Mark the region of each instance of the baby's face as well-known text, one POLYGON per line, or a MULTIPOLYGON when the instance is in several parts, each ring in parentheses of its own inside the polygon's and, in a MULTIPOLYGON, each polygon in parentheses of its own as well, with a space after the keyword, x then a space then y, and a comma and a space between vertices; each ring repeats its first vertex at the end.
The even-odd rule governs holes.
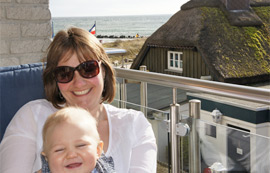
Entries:
POLYGON ((79 125, 71 122, 63 122, 55 127, 48 130, 48 138, 47 143, 49 147, 47 153, 46 151, 46 156, 48 160, 49 166, 52 173, 59 173, 57 172, 66 173, 72 172, 85 173, 89 173, 95 168, 96 162, 102 151, 102 143, 98 142, 95 138, 93 138, 91 134, 92 128, 84 124, 79 125))

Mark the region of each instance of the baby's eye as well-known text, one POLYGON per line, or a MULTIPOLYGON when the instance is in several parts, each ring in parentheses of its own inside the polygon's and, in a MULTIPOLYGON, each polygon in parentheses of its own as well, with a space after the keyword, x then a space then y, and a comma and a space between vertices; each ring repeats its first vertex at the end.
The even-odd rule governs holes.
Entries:
POLYGON ((77 145, 77 147, 83 147, 87 145, 88 144, 81 144, 77 145))
POLYGON ((64 151, 64 148, 58 148, 60 149, 56 149, 55 152, 59 152, 64 151))

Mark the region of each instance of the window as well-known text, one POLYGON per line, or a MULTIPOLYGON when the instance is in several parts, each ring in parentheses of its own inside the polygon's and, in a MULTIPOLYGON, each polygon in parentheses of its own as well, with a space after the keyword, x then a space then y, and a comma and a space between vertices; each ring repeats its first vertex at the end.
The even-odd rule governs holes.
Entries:
POLYGON ((183 68, 182 52, 168 51, 168 69, 173 70, 175 70, 179 72, 182 72, 183 68))

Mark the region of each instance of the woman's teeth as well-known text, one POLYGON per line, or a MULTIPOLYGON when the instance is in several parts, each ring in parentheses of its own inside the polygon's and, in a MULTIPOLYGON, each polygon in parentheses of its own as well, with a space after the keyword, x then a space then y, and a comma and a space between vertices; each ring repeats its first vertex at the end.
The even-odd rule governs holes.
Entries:
POLYGON ((88 90, 80 91, 74 91, 74 94, 77 95, 83 95, 89 92, 90 89, 86 89, 88 90))

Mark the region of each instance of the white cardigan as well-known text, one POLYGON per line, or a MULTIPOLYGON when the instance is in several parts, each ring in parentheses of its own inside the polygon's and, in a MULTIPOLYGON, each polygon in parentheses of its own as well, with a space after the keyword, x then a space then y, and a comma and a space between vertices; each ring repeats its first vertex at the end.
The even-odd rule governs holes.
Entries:
MULTIPOLYGON (((129 109, 121 109, 107 104, 103 104, 107 112, 109 127, 109 144, 107 152, 104 154, 107 156, 112 156, 114 161, 115 167, 117 173, 126 173, 130 172, 139 173, 156 173, 157 150, 155 137, 151 125, 144 116, 142 112, 129 109)), ((40 153, 42 148, 42 128, 48 116, 58 110, 52 104, 44 99, 32 101, 22 107, 15 115, 7 128, 3 139, 0 145, 0 172, 3 173, 15 173, 14 172, 27 173, 38 171, 41 167, 40 153)))

